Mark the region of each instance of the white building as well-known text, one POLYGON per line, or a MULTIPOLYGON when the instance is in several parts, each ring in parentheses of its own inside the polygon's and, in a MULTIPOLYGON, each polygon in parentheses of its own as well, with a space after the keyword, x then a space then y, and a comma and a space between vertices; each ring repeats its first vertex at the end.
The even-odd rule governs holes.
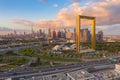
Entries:
POLYGON ((71 48, 67 46, 65 46, 61 49, 64 50, 71 50, 71 48))

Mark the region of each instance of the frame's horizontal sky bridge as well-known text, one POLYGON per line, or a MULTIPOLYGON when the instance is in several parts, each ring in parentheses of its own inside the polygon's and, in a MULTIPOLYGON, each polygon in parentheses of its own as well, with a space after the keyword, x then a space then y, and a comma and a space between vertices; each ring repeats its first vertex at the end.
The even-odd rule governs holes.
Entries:
POLYGON ((94 17, 87 16, 81 15, 77 15, 81 17, 80 18, 84 19, 88 19, 92 20, 96 18, 94 17))

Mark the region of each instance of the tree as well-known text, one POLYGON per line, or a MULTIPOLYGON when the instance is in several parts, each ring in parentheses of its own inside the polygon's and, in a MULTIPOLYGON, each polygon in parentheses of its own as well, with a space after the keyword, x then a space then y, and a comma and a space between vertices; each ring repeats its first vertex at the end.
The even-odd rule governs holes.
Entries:
POLYGON ((42 63, 40 57, 37 57, 36 63, 39 65, 43 64, 42 63))
POLYGON ((6 55, 17 55, 11 50, 9 51, 8 52, 7 50, 6 55))
POLYGON ((30 48, 27 48, 22 50, 21 49, 20 53, 25 54, 23 55, 34 57, 35 56, 34 52, 35 53, 34 49, 30 48))

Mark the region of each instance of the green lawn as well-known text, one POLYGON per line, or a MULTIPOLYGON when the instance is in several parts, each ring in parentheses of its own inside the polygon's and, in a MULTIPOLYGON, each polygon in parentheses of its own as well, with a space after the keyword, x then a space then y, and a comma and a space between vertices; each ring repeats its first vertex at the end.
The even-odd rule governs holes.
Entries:
POLYGON ((10 65, 0 66, 0 69, 7 69, 17 67, 17 65, 16 65, 8 64, 10 65))
POLYGON ((28 63, 29 60, 27 58, 21 57, 12 57, 10 58, 6 58, 0 59, 0 63, 5 64, 6 64, 8 65, 0 66, 0 70, 1 69, 14 68, 14 67, 22 65, 28 63))
POLYGON ((57 57, 53 57, 42 55, 40 55, 40 58, 46 60, 52 61, 56 61, 69 62, 81 62, 81 60, 68 58, 63 58, 57 57))

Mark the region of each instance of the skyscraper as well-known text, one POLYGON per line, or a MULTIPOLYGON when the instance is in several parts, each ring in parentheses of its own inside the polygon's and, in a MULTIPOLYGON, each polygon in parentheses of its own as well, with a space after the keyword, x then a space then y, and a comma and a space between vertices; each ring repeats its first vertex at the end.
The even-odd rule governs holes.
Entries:
POLYGON ((61 36, 62 38, 66 38, 66 29, 65 29, 61 31, 61 36))
POLYGON ((91 37, 90 31, 88 29, 87 27, 87 29, 83 29, 83 41, 86 42, 90 41, 91 37))
POLYGON ((14 36, 18 35, 17 34, 16 30, 14 30, 14 36))
POLYGON ((51 30, 52 29, 48 28, 48 36, 51 37, 51 30))
MULTIPOLYGON (((86 29, 81 29, 80 33, 81 31, 81 36, 80 34, 81 38, 80 37, 81 41, 82 42, 87 42, 91 41, 91 34, 88 28, 86 29)), ((76 30, 74 28, 74 36, 76 36, 76 31, 75 33, 76 30)))
POLYGON ((57 34, 58 36, 56 37, 61 38, 61 31, 59 30, 57 34))
POLYGON ((34 36, 34 31, 32 26, 31 31, 31 32, 34 36))
POLYGON ((76 43, 76 28, 74 28, 73 36, 76 43))
POLYGON ((54 29, 52 33, 52 38, 56 38, 56 31, 54 29))
POLYGON ((66 38, 69 39, 72 37, 72 34, 70 30, 68 30, 66 34, 66 38))
POLYGON ((50 29, 50 37, 53 38, 53 29, 50 29))
POLYGON ((24 30, 24 35, 25 37, 26 33, 24 30))
POLYGON ((103 41, 103 31, 99 30, 101 31, 98 31, 97 38, 98 43, 99 42, 103 41))

